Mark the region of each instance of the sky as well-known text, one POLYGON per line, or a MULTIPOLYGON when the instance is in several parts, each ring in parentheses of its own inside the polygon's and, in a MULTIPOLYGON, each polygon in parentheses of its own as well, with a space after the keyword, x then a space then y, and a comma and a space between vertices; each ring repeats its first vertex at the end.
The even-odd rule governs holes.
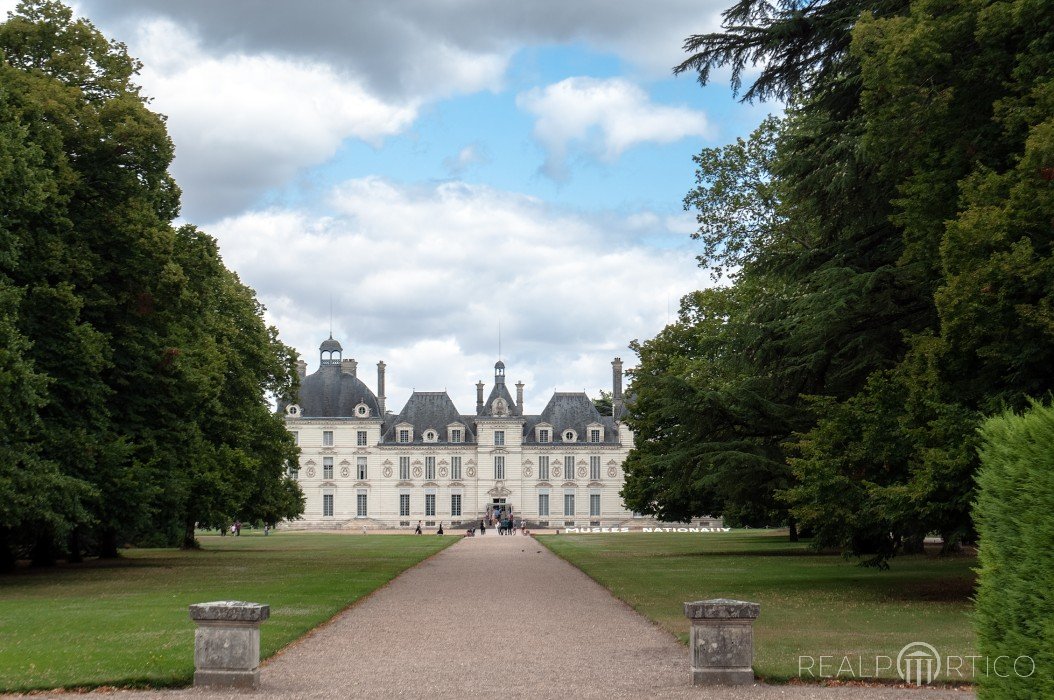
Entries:
MULTIPOLYGON (((524 381, 527 413, 539 413, 554 391, 611 390, 611 358, 637 363, 628 343, 652 337, 676 316, 681 295, 711 284, 709 273, 696 265, 695 216, 681 202, 694 183, 693 154, 747 135, 775 106, 738 103, 721 72, 704 88, 691 75, 673 76, 686 36, 720 29, 720 13, 731 0, 574 0, 307 0, 298 3, 237 0, 81 0, 71 6, 145 64, 138 78, 152 109, 164 115, 177 152, 171 171, 183 190, 181 222, 193 223, 218 239, 224 260, 259 295, 269 321, 315 371, 320 342, 331 334, 359 364, 359 376, 375 389, 377 361, 386 361, 388 408, 398 410, 413 391, 447 390, 463 414, 474 411, 476 381, 491 385, 499 348, 509 383, 524 381)), ((0 10, 12 10, 15 0, 0 0, 0 10)))

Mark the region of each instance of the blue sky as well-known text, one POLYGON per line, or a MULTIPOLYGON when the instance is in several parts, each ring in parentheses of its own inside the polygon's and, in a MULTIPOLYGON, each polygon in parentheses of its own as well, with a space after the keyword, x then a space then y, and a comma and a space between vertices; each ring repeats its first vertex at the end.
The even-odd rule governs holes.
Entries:
POLYGON ((387 361, 390 406, 398 408, 413 390, 447 389, 463 413, 473 407, 476 380, 491 381, 500 320, 509 379, 527 382, 527 409, 539 411, 553 390, 609 389, 611 357, 635 364, 627 344, 660 331, 681 295, 709 283, 708 274, 695 266, 694 219, 680 204, 694 180, 693 154, 746 135, 776 106, 738 104, 721 76, 703 89, 691 75, 671 76, 687 34, 718 29, 724 1, 656 0, 646 3, 460 0, 438 3, 425 0, 281 3, 142 0, 81 0, 73 8, 145 62, 139 81, 167 122, 178 154, 171 170, 183 189, 183 216, 217 237, 227 264, 255 289, 284 341, 297 348, 313 369, 329 327, 364 368, 387 361))

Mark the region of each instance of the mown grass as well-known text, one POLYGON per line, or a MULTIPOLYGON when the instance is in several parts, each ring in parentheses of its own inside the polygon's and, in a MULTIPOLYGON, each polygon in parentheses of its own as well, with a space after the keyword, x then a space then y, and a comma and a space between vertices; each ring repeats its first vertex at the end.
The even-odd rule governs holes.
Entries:
MULTIPOLYGON (((970 620, 976 559, 968 556, 941 557, 922 555, 896 558, 887 572, 864 568, 837 555, 819 555, 802 543, 789 543, 783 531, 741 531, 717 534, 640 533, 542 536, 537 539, 640 612, 687 643, 689 624, 683 613, 683 602, 720 597, 760 602, 761 614, 755 625, 755 672, 766 680, 779 682, 799 677, 799 656, 828 656, 826 672, 833 675, 844 656, 850 657, 856 675, 874 675, 877 655, 895 659, 901 648, 913 641, 928 642, 944 655, 966 656, 977 652, 970 620)), ((895 680, 895 667, 878 675, 895 680)), ((850 681, 853 674, 842 673, 837 676, 850 681)))
POLYGON ((415 537, 411 535, 357 535, 279 532, 268 536, 201 536, 202 550, 189 552, 163 549, 126 550, 120 560, 41 570, 26 570, 0 577, 0 692, 65 687, 184 685, 193 677, 193 625, 188 616, 189 604, 217 600, 243 600, 270 604, 272 617, 261 626, 261 656, 266 658, 404 570, 456 541, 456 537, 415 537))

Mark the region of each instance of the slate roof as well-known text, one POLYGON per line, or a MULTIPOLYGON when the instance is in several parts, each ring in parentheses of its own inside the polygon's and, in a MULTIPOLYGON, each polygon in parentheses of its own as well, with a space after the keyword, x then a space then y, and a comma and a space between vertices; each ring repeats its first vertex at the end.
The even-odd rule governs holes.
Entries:
POLYGON ((397 416, 389 417, 385 422, 385 432, 381 442, 396 442, 395 425, 408 423, 413 426, 413 444, 422 444, 424 432, 429 429, 437 431, 439 443, 446 444, 447 436, 447 426, 453 423, 465 424, 463 442, 470 443, 475 442, 473 421, 475 417, 465 417, 461 415, 446 392, 421 392, 415 391, 397 416))
POLYGON ((376 395, 358 378, 343 372, 339 365, 332 364, 322 366, 314 373, 304 378, 301 382, 298 402, 303 417, 354 417, 354 406, 364 402, 370 409, 372 418, 379 417, 379 405, 376 395))
POLYGON ((567 429, 575 430, 578 443, 588 441, 587 426, 594 423, 602 425, 604 429, 603 443, 617 443, 618 434, 612 417, 600 415, 592 401, 585 392, 556 392, 540 415, 536 416, 525 416, 524 443, 535 443, 535 427, 542 422, 553 426, 553 434, 549 437, 553 443, 563 443, 562 435, 567 429))

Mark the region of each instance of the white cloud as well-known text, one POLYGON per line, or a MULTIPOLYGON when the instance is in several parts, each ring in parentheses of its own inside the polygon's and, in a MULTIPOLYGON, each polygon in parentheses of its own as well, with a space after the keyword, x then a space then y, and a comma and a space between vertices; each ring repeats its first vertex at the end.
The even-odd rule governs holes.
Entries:
POLYGON ((186 215, 207 220, 248 206, 261 191, 284 184, 301 169, 329 159, 346 138, 356 138, 377 144, 385 137, 401 132, 416 119, 418 103, 387 103, 368 93, 359 83, 338 74, 328 65, 270 55, 231 54, 220 57, 203 57, 198 39, 166 20, 144 23, 138 43, 148 48, 141 80, 146 94, 153 96, 152 108, 168 117, 168 129, 178 149, 172 171, 194 209, 186 215))
MULTIPOLYGON (((482 378, 490 386, 497 349, 497 324, 501 320, 504 358, 509 367, 509 382, 526 381, 528 409, 539 412, 553 390, 609 389, 611 357, 620 355, 632 363, 626 345, 634 338, 650 337, 667 322, 667 302, 708 282, 689 249, 659 250, 634 242, 640 233, 629 223, 619 232, 617 222, 557 210, 532 197, 459 182, 411 187, 374 177, 348 181, 331 191, 332 214, 324 219, 303 211, 269 210, 252 212, 220 222, 212 230, 220 239, 225 261, 258 291, 272 321, 313 367, 318 365, 317 347, 328 331, 331 294, 334 334, 344 344, 345 356, 359 359, 362 376, 372 387, 377 360, 387 361, 390 408, 398 410, 411 390, 449 390, 461 411, 472 412, 475 404, 474 383, 482 378)), ((661 229, 661 216, 648 220, 661 229)))
POLYGON ((481 144, 473 143, 464 147, 455 155, 444 158, 443 163, 444 168, 453 176, 460 176, 473 166, 489 163, 490 159, 485 148, 481 144))
POLYGON ((566 177, 566 160, 572 147, 580 143, 595 156, 612 163, 626 150, 640 143, 671 143, 687 136, 707 136, 710 130, 706 116, 702 112, 683 107, 673 107, 652 103, 642 88, 622 78, 600 79, 585 77, 572 77, 542 88, 536 88, 517 96, 517 105, 537 117, 534 129, 534 136, 548 152, 543 171, 555 180, 566 177))

